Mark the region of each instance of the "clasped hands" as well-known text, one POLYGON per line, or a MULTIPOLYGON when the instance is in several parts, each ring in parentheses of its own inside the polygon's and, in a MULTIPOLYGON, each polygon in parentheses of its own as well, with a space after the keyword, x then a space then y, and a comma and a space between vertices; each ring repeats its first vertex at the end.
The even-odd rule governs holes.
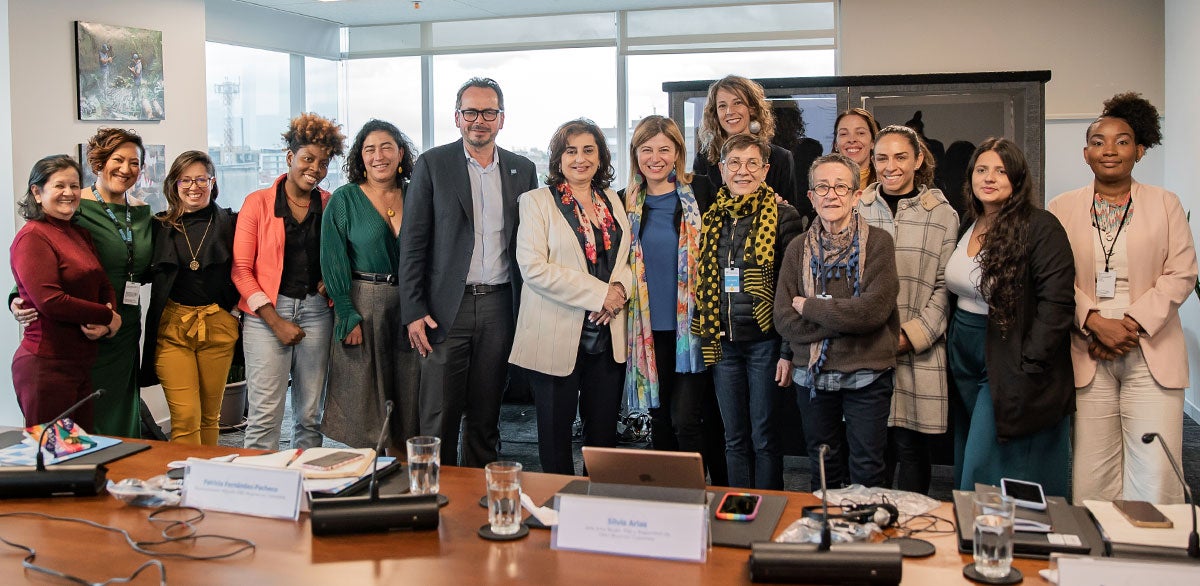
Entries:
POLYGON ((1141 327, 1135 319, 1127 315, 1120 319, 1111 319, 1100 316, 1098 312, 1093 311, 1087 317, 1084 326, 1092 335, 1089 341, 1088 354, 1095 360, 1112 360, 1129 352, 1138 346, 1141 327))
POLYGON ((589 320, 599 325, 607 325, 623 308, 627 300, 627 296, 624 286, 620 283, 610 283, 603 305, 603 310, 590 312, 588 316, 589 320))

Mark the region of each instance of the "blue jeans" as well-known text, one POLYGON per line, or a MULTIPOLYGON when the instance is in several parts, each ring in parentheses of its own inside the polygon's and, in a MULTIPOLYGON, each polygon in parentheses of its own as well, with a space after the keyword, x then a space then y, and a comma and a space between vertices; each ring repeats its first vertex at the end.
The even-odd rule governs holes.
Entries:
POLYGON ((825 463, 827 482, 829 489, 841 488, 853 482, 868 487, 882 486, 885 480, 884 467, 888 421, 895 379, 891 372, 886 372, 864 388, 812 392, 810 388, 797 386, 797 402, 802 415, 806 444, 811 464, 811 491, 820 489, 819 468, 819 446, 826 443, 830 448, 825 463))
POLYGON ((313 294, 301 300, 279 295, 274 309, 283 319, 296 323, 306 334, 299 344, 284 346, 262 318, 248 314, 244 315, 243 330, 249 411, 244 447, 278 451, 286 396, 290 380, 294 426, 291 447, 303 449, 321 446, 323 441, 320 428, 333 328, 333 312, 324 297, 313 294))
POLYGON ((775 404, 781 392, 774 380, 775 367, 779 359, 780 343, 777 338, 754 342, 721 342, 723 358, 711 367, 718 402, 725 431, 726 456, 729 486, 751 488, 783 490, 782 455, 775 423, 775 404))

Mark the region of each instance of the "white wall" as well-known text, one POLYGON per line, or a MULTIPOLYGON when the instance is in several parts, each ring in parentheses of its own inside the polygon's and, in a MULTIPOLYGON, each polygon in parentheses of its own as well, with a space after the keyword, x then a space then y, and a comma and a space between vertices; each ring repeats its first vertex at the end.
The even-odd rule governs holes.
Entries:
MULTIPOLYGON (((11 145, 11 159, 0 166, 0 184, 11 185, 13 194, 24 194, 27 172, 40 157, 57 153, 78 154, 78 147, 101 126, 116 125, 136 130, 148 144, 165 144, 168 160, 187 149, 207 149, 206 123, 205 10, 204 0, 107 0, 103 2, 80 2, 73 0, 3 0, 5 41, 0 52, 0 76, 9 88, 0 95, 0 127, 11 130, 11 140, 0 132, 0 145, 11 145), (150 29, 162 31, 165 92, 165 120, 158 122, 87 122, 77 120, 73 22, 78 20, 150 29)), ((0 376, 0 425, 19 425, 22 419, 16 407, 9 376, 0 376)), ((4 311, 0 315, 0 368, 5 369, 17 345, 16 327, 4 311)), ((1 206, 4 216, 0 218, 0 242, 6 243, 2 255, 7 268, 7 246, 19 221, 11 205, 1 206)), ((5 269, 0 289, 6 291, 12 286, 11 272, 5 269)))
MULTIPOLYGON (((10 79, 9 0, 0 0, 0 145, 12 146, 11 128, 12 114, 10 102, 11 86, 10 79)), ((16 218, 15 200, 11 200, 4 205, 0 205, 0 276, 0 287, 12 287, 11 271, 2 268, 9 266, 9 248, 6 244, 11 242, 15 234, 16 218)), ((5 368, 16 350, 18 343, 17 325, 0 311, 0 370, 5 368)), ((22 421, 11 383, 0 382, 0 425, 20 425, 22 421)), ((11 157, 0 156, 0 186, 12 185, 14 181, 13 162, 11 157)), ((0 381, 11 381, 11 377, 0 374, 0 381)))
MULTIPOLYGON (((1194 225, 1200 224, 1200 169, 1195 142, 1200 133, 1200 81, 1196 78, 1200 69, 1200 38, 1196 34, 1200 27, 1200 4, 1192 0, 1165 0, 1165 100, 1170 112, 1166 119, 1165 137, 1166 169, 1163 185, 1179 195, 1186 210, 1192 210, 1197 216, 1193 222, 1193 238, 1197 238, 1194 225)), ((1186 392, 1186 410, 1193 419, 1200 421, 1200 316, 1200 304, 1192 295, 1180 310, 1189 349, 1190 387, 1186 392)))

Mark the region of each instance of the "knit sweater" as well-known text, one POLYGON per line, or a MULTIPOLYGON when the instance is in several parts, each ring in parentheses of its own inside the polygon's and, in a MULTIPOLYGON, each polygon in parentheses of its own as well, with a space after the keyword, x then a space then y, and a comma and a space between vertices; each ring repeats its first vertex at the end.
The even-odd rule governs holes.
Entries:
POLYGON ((896 304, 899 287, 892 239, 886 231, 870 226, 866 250, 861 253, 863 266, 859 297, 852 297, 853 283, 844 276, 828 281, 826 292, 833 298, 824 300, 816 297, 819 292, 803 290, 802 271, 810 269, 801 266, 806 237, 797 237, 787 249, 782 265, 775 298, 774 319, 776 330, 791 344, 794 354, 793 362, 797 368, 808 368, 811 344, 830 338, 822 371, 847 373, 862 370, 884 371, 895 367, 900 322, 896 304), (795 296, 806 297, 803 316, 791 306, 795 296))

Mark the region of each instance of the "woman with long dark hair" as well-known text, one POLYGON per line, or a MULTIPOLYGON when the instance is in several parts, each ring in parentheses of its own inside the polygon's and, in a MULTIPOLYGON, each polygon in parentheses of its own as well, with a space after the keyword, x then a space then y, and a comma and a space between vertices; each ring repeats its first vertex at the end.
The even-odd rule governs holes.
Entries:
POLYGON ((835 137, 832 152, 844 154, 859 166, 860 178, 860 185, 865 186, 875 182, 877 178, 875 168, 870 162, 875 138, 879 131, 879 126, 871 113, 863 108, 853 108, 839 113, 835 121, 835 137))
POLYGON ((1074 313, 1074 266, 1067 234, 1054 216, 1035 206, 1033 181, 1023 154, 1011 140, 990 138, 977 147, 970 164, 970 198, 963 233, 945 271, 948 289, 959 297, 948 335, 948 363, 958 391, 955 413, 955 478, 958 489, 973 490, 976 483, 997 485, 1003 476, 1041 483, 1047 494, 1066 496, 1069 449, 1069 416, 1074 410, 1074 390, 1068 340, 1074 313))

